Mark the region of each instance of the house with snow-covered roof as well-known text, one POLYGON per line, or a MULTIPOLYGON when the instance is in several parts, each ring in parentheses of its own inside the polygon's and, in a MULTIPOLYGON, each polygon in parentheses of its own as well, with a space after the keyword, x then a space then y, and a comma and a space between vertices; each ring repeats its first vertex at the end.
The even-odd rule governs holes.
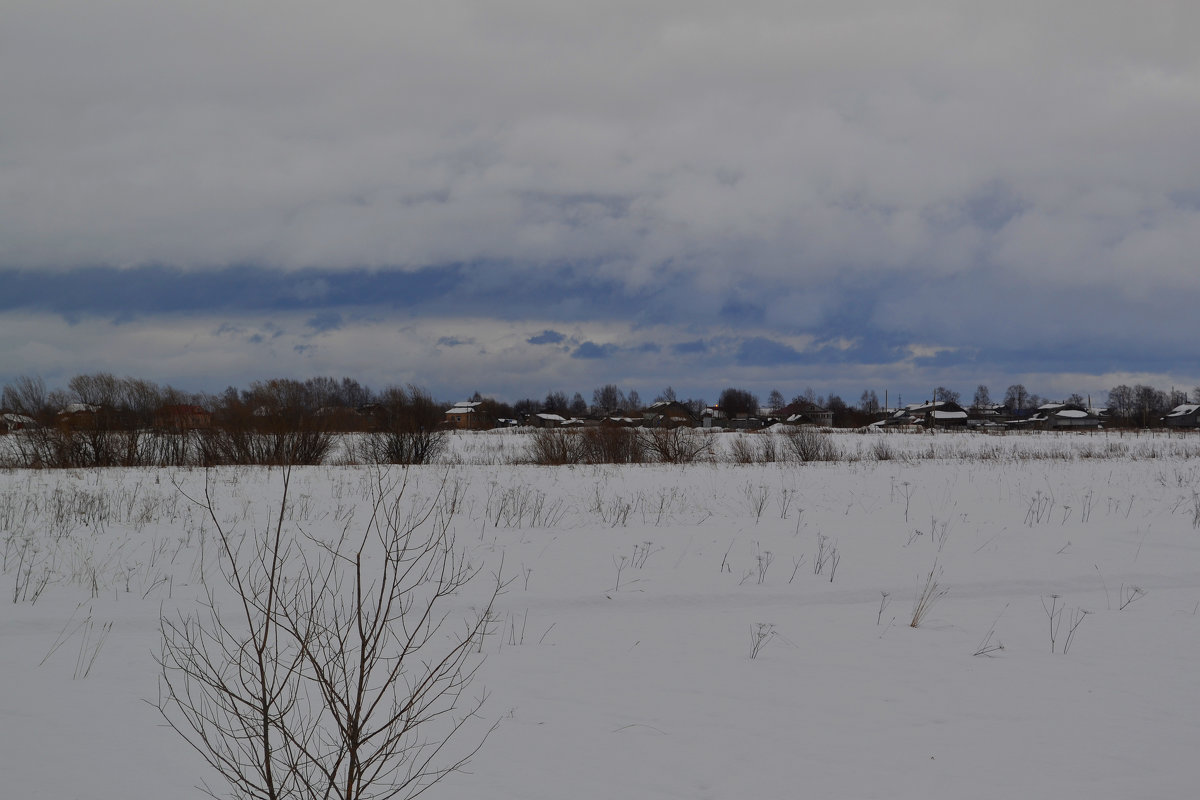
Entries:
POLYGON ((1100 418, 1080 405, 1065 403, 1047 403, 1038 407, 1033 415, 1025 421, 1028 426, 1050 430, 1091 430, 1098 429, 1101 424, 1100 418))
POLYGON ((6 412, 0 414, 0 434, 37 427, 37 422, 29 416, 17 413, 6 412))
POLYGON ((644 410, 643 414, 648 426, 659 427, 672 427, 683 426, 694 427, 698 424, 698 420, 688 405, 677 401, 663 401, 654 402, 644 410))
POLYGON ((821 427, 833 427, 833 411, 806 400, 798 400, 781 408, 776 416, 787 424, 796 425, 805 425, 809 424, 821 427))
POLYGON ((528 414, 525 419, 524 424, 528 426, 542 428, 560 427, 568 421, 560 415, 546 412, 528 414))
POLYGON ((1200 404, 1182 404, 1177 406, 1160 420, 1164 426, 1174 428, 1200 428, 1200 404))
POLYGON ((885 426, 902 425, 922 425, 926 427, 947 428, 967 427, 968 412, 957 403, 948 401, 935 401, 918 404, 911 404, 896 411, 885 420, 885 426))
POLYGON ((463 401, 456 404, 446 411, 446 423, 449 427, 459 430, 485 430, 492 427, 480 401, 463 401))

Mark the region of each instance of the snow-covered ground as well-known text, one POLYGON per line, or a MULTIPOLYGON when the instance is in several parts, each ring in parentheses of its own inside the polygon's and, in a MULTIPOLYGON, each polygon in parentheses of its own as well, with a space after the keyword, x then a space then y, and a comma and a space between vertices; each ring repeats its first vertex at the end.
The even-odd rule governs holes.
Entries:
MULTIPOLYGON (((1164 436, 949 436, 841 435, 839 445, 860 457, 828 464, 552 467, 504 465, 522 440, 507 435, 456 436, 449 465, 414 468, 405 502, 420 502, 448 486, 455 497, 451 527, 473 560, 512 579, 499 601, 475 689, 490 693, 483 714, 500 724, 468 768, 431 790, 427 797, 545 800, 629 798, 1178 798, 1194 796, 1200 775, 1200 696, 1195 675, 1200 653, 1200 467, 1195 440, 1164 436), (939 590, 920 625, 913 627, 914 600, 932 573, 939 590), (879 437, 892 447, 884 461, 873 457, 879 437)), ((213 778, 156 711, 160 614, 194 608, 205 586, 221 585, 211 520, 180 491, 199 497, 206 477, 201 470, 0 471, 0 533, 4 562, 0 610, 0 797, 26 798, 197 797, 196 783, 213 778)), ((315 536, 364 523, 372 472, 367 467, 330 466, 294 470, 287 526, 315 536)), ((264 531, 278 506, 280 470, 224 467, 209 474, 219 516, 249 531, 264 531)))

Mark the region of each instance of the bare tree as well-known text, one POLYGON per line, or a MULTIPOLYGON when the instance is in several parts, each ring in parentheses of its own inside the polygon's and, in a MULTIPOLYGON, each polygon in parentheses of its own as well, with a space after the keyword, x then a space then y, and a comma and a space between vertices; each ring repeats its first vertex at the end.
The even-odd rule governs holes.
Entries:
POLYGON ((773 414, 778 412, 786 405, 786 401, 782 393, 777 389, 773 389, 768 396, 768 408, 773 414))
POLYGON ((933 398, 934 402, 958 403, 960 398, 960 393, 942 386, 935 388, 933 398))
POLYGON ((498 575, 460 628, 454 628, 448 606, 453 595, 464 591, 480 571, 456 549, 441 495, 403 502, 409 470, 399 480, 382 471, 375 473, 369 521, 359 536, 344 531, 328 541, 287 529, 289 469, 283 469, 283 492, 273 525, 262 536, 242 536, 216 512, 207 479, 202 505, 217 531, 223 573, 235 600, 223 604, 210 589, 203 612, 162 618, 160 713, 225 781, 232 797, 271 800, 294 797, 348 800, 415 797, 465 764, 492 731, 477 716, 486 696, 466 696, 482 660, 476 653, 502 586, 498 575), (475 738, 461 743, 469 728, 475 738))
POLYGON ((553 391, 548 393, 540 408, 542 412, 553 414, 558 414, 564 416, 569 416, 570 412, 570 407, 566 394, 560 391, 555 392, 553 391))
POLYGON ((1015 384, 1009 386, 1005 395, 1005 405, 1010 409, 1014 411, 1020 411, 1024 409, 1029 405, 1030 399, 1029 395, 1023 384, 1015 384))
POLYGON ((750 391, 731 387, 723 390, 719 398, 718 405, 728 418, 732 419, 740 415, 752 415, 757 414, 759 406, 758 397, 750 391))
POLYGON ((1142 425, 1148 425, 1162 414, 1169 410, 1167 393, 1147 385, 1139 384, 1134 387, 1135 397, 1135 412, 1142 425))
POLYGON ((39 376, 20 376, 14 380, 12 384, 5 386, 0 395, 0 406, 15 412, 40 420, 47 413, 49 402, 48 392, 44 380, 39 376))
POLYGON ((625 395, 615 384, 607 384, 597 388, 593 392, 593 407, 599 412, 608 413, 624 407, 628 401, 625 395))
POLYGON ((1123 419, 1128 419, 1132 417, 1135 406, 1135 394, 1133 389, 1127 385, 1121 384, 1111 389, 1108 393, 1107 402, 1113 416, 1123 419))
POLYGON ((681 464, 707 460, 711 460, 715 455, 715 437, 712 430, 695 429, 681 426, 677 427, 647 428, 640 431, 645 452, 655 459, 664 463, 681 464))
POLYGON ((875 390, 864 390, 859 401, 859 410, 868 414, 873 414, 880 411, 880 404, 875 390))
POLYGON ((588 407, 580 392, 576 392, 571 401, 569 408, 570 415, 581 417, 585 416, 588 412, 588 407))
POLYGON ((987 385, 979 384, 974 394, 973 403, 973 408, 984 408, 991 405, 990 393, 987 385))

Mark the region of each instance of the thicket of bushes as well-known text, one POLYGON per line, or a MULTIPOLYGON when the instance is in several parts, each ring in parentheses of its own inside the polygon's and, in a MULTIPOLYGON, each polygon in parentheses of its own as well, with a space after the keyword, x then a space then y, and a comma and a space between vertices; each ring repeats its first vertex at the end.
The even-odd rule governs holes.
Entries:
POLYGON ((357 432, 347 457, 362 463, 422 464, 432 462, 445 452, 447 432, 440 427, 444 417, 440 407, 425 391, 413 386, 386 390, 359 413, 335 407, 333 411, 286 404, 286 398, 268 395, 242 398, 231 395, 210 414, 187 412, 188 404, 166 405, 166 409, 184 407, 183 413, 163 415, 163 394, 129 378, 102 382, 103 392, 91 385, 81 386, 76 396, 102 402, 74 404, 66 413, 52 412, 45 397, 41 401, 34 385, 18 411, 36 423, 5 437, 6 461, 9 466, 28 468, 71 468, 164 466, 275 465, 316 465, 328 462, 342 433, 357 432))
POLYGON ((669 428, 629 428, 613 426, 599 426, 579 429, 538 429, 531 433, 527 459, 532 463, 542 465, 592 464, 684 463, 715 459, 714 432, 683 427, 669 428))
POLYGON ((731 434, 728 455, 718 451, 717 431, 682 427, 668 428, 629 428, 600 426, 580 429, 541 429, 531 433, 528 451, 529 462, 541 465, 650 463, 682 464, 723 459, 738 463, 761 463, 780 462, 799 463, 840 460, 843 456, 828 431, 809 426, 786 427, 777 435, 769 433, 731 434))

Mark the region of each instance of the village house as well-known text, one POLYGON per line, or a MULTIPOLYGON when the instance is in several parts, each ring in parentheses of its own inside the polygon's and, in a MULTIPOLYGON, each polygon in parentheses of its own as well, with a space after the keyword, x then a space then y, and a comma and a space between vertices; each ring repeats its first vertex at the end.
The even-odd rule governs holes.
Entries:
POLYGON ((968 413, 968 426, 984 428, 1001 428, 1013 418, 1010 410, 1002 403, 990 403, 982 405, 974 405, 967 409, 968 413))
POLYGON ((1049 430, 1091 430, 1098 429, 1101 424, 1099 417, 1091 413, 1079 405, 1063 403, 1048 403, 1039 406, 1034 415, 1028 418, 1025 422, 1028 426, 1049 430))
POLYGON ((656 427, 697 427, 698 421, 687 404, 676 401, 669 401, 663 400, 653 403, 643 411, 647 426, 656 427))
POLYGON ((544 428, 560 427, 567 422, 566 418, 556 414, 542 412, 527 415, 525 419, 524 424, 531 427, 544 428))
POLYGON ((33 428, 37 426, 36 421, 30 417, 25 415, 14 413, 6 412, 0 414, 0 434, 4 434, 21 430, 33 428))
POLYGON ((1163 425, 1170 428, 1200 428, 1200 404, 1183 404, 1176 407, 1161 419, 1163 425))
POLYGON ((483 403, 479 401, 465 401, 457 403, 445 413, 447 426, 457 430, 485 430, 493 427, 483 411, 483 403))
POLYGON ((798 400, 780 409, 776 416, 786 424, 795 425, 815 425, 821 427, 833 427, 833 412, 807 400, 798 400))
POLYGON ((740 413, 730 416, 718 406, 714 405, 705 409, 701 421, 701 426, 705 428, 721 428, 735 430, 756 430, 766 427, 767 423, 766 418, 746 413, 740 413))
POLYGON ((930 428, 966 428, 968 420, 968 412, 957 403, 946 401, 932 402, 908 405, 896 411, 884 421, 886 426, 903 425, 920 425, 930 428))

